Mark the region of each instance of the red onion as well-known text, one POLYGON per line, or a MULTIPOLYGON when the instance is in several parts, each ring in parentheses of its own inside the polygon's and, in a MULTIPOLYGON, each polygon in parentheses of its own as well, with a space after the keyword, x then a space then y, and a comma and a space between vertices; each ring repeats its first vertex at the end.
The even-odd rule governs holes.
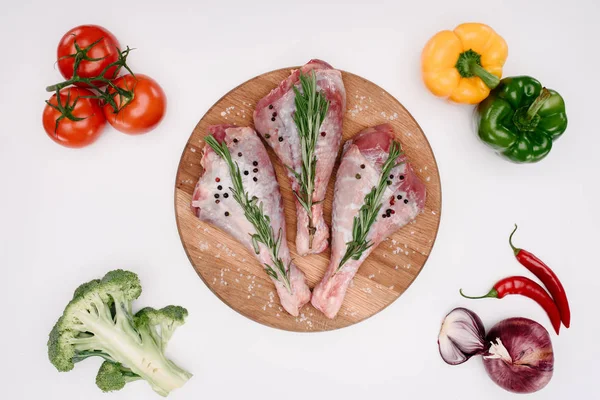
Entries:
POLYGON ((547 330, 541 325, 534 321, 524 318, 510 318, 500 322, 493 327, 487 335, 487 340, 492 344, 484 358, 484 365, 488 374, 493 381, 506 390, 517 393, 531 393, 539 390, 546 386, 552 377, 554 361, 553 351, 550 337, 547 330))
POLYGON ((466 361, 474 355, 483 355, 484 365, 488 374, 493 381, 501 387, 509 391, 517 393, 532 393, 545 387, 552 377, 553 372, 554 358, 550 336, 545 328, 536 322, 525 318, 511 318, 501 321, 492 328, 484 340, 485 331, 481 320, 476 314, 466 308, 455 308, 445 318, 441 327, 438 339, 439 350, 443 360, 450 365, 457 365, 466 361))
POLYGON ((456 308, 447 315, 442 324, 438 338, 439 351, 444 361, 451 365, 457 365, 466 361, 474 355, 483 353, 485 350, 485 332, 483 324, 481 320, 476 314, 469 310, 464 308, 456 308))

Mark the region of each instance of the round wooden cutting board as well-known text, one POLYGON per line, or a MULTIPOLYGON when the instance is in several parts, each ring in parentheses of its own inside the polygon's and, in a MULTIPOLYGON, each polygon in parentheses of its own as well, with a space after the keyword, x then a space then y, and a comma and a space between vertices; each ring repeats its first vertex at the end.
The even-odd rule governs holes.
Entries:
MULTIPOLYGON (((335 319, 330 320, 309 304, 304 307, 298 317, 291 316, 281 308, 274 286, 261 266, 251 253, 226 234, 198 219, 192 212, 190 206, 192 193, 202 171, 200 163, 207 127, 214 124, 233 124, 241 126, 252 126, 254 105, 291 73, 291 67, 266 73, 241 84, 221 98, 202 118, 193 131, 183 152, 177 173, 175 193, 175 207, 178 229, 186 252, 195 270, 211 290, 225 303, 246 317, 269 326, 292 331, 323 331, 345 327, 361 321, 384 309, 400 296, 415 279, 423 267, 434 244, 440 220, 441 202, 441 187, 436 161, 431 148, 422 130, 405 108, 385 90, 365 79, 347 72, 342 72, 347 95, 347 110, 343 123, 344 133, 342 143, 366 127, 388 122, 392 125, 415 172, 426 186, 427 198, 424 212, 413 221, 380 244, 362 265, 347 293, 343 306, 335 319)), ((284 168, 270 148, 266 146, 276 171, 284 203, 288 243, 295 263, 306 275, 309 285, 312 289, 322 277, 327 266, 330 254, 328 248, 323 254, 300 257, 295 250, 296 217, 294 199, 284 168)), ((333 194, 338 159, 329 184, 324 207, 325 219, 330 226, 333 194)))

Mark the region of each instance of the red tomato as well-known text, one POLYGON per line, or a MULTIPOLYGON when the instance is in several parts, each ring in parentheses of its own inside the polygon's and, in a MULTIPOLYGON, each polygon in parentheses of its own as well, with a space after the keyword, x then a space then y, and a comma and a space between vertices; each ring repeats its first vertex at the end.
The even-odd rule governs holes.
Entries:
MULTIPOLYGON (((75 42, 82 50, 87 48, 95 42, 100 41, 86 51, 87 58, 99 59, 95 61, 82 59, 77 69, 78 76, 85 78, 90 78, 99 76, 104 69, 112 63, 118 60, 120 52, 119 44, 114 35, 102 27, 93 25, 84 25, 73 28, 62 37, 57 49, 58 68, 65 79, 71 79, 73 75, 76 51, 75 42)), ((117 65, 108 69, 104 75, 105 78, 112 79, 117 72, 117 65)), ((76 85, 84 87, 89 85, 77 82, 76 85)), ((94 82, 99 86, 101 86, 101 82, 94 82)))
POLYGON ((86 146, 94 142, 99 136, 106 123, 105 118, 98 100, 89 98, 83 98, 83 96, 94 96, 92 92, 86 89, 71 86, 63 89, 59 92, 60 100, 60 105, 56 94, 52 96, 49 100, 50 105, 46 104, 43 113, 43 125, 46 132, 51 139, 60 144, 67 147, 77 148, 86 146), (69 116, 76 119, 81 118, 83 119, 75 121, 69 118, 69 116))
MULTIPOLYGON (((130 100, 115 94, 114 99, 119 109, 118 113, 114 113, 114 108, 109 104, 104 104, 104 114, 109 122, 115 129, 128 134, 140 134, 145 133, 155 128, 163 118, 166 110, 166 97, 164 92, 157 82, 145 75, 137 74, 134 76, 128 74, 120 77, 113 82, 116 86, 133 92, 133 96, 130 100)), ((114 89, 109 88, 109 93, 114 93, 114 89)))

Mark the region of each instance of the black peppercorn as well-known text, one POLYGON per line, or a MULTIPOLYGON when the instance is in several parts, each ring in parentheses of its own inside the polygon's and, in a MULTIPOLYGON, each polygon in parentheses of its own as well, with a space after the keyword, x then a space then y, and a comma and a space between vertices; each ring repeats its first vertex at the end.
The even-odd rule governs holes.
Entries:
POLYGON ((405 199, 404 202, 406 204, 408 204, 409 201, 407 200, 409 199, 405 199))
POLYGON ((242 155, 241 151, 240 153, 239 151, 237 155, 239 156, 237 157, 239 157, 243 156, 242 155))
POLYGON ((283 137, 279 137, 278 139, 280 143, 281 142, 284 140, 283 137))
POLYGON ((365 164, 361 164, 360 167, 361 169, 365 169, 366 165, 365 167, 365 164))
POLYGON ((255 173, 259 172, 258 171, 258 168, 254 168, 253 171, 255 173))
POLYGON ((229 194, 228 193, 224 193, 223 196, 224 198, 228 198, 229 196, 229 194))
POLYGON ((244 175, 248 175, 250 173, 246 170, 242 173, 244 173, 244 175))
POLYGON ((218 185, 217 188, 218 190, 222 190, 222 186, 220 185, 218 185))
POLYGON ((226 211, 224 214, 226 217, 230 215, 230 213, 226 211))
POLYGON ((269 139, 271 135, 267 133, 266 135, 265 133, 265 138, 268 139, 269 139))
POLYGON ((236 138, 234 138, 233 141, 234 143, 238 143, 238 139, 236 138))
POLYGON ((256 182, 257 182, 258 178, 257 180, 257 177, 253 177, 253 181, 256 182))
POLYGON ((387 215, 386 214, 382 214, 382 218, 387 218, 387 215))
POLYGON ((405 176, 404 178, 404 175, 400 175, 399 178, 400 180, 404 180, 405 176))
POLYGON ((397 199, 400 200, 402 199, 402 195, 397 195, 397 199))
POLYGON ((272 104, 268 106, 269 109, 273 109, 273 105, 272 104))
POLYGON ((253 161, 253 166, 257 166, 258 164, 258 162, 257 161, 253 161))
POLYGON ((276 119, 277 118, 273 117, 272 116, 271 121, 275 121, 276 119))
POLYGON ((357 179, 361 179, 361 175, 360 174, 356 174, 355 177, 357 179))
POLYGON ((326 136, 326 132, 321 132, 321 136, 324 137, 326 136))
POLYGON ((272 115, 272 117, 276 117, 277 116, 277 112, 273 112, 272 115))
POLYGON ((389 178, 392 179, 394 178, 394 175, 392 174, 390 174, 389 178))
POLYGON ((218 194, 219 193, 215 194, 214 195, 215 198, 219 198, 221 196, 218 194))

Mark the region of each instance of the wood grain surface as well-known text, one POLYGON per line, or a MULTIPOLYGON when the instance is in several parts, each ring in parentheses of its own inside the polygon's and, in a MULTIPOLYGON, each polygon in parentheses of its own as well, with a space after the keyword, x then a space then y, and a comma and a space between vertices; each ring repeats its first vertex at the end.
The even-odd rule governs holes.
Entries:
MULTIPOLYGON (((292 317, 281 308, 274 286, 259 263, 245 248, 228 235, 201 221, 192 212, 190 206, 193 189, 202 171, 200 163, 207 126, 226 123, 252 127, 254 104, 289 75, 291 67, 266 73, 241 84, 221 98, 202 118, 194 129, 182 154, 176 178, 175 201, 176 220, 183 245, 192 265, 206 284, 221 300, 244 316, 265 325, 291 331, 323 331, 345 327, 361 321, 379 312, 397 299, 415 279, 423 267, 434 244, 440 220, 441 202, 441 187, 436 161, 431 148, 422 130, 405 108, 392 95, 373 83, 349 72, 342 72, 347 95, 347 110, 343 123, 344 134, 342 144, 364 128, 386 122, 392 125, 416 173, 426 186, 427 194, 425 209, 414 221, 392 235, 379 245, 362 265, 349 289, 343 306, 335 319, 330 320, 309 304, 302 309, 299 317, 292 317)), ((306 275, 309 285, 312 289, 323 275, 329 260, 329 249, 322 254, 300 257, 295 250, 296 219, 294 197, 283 167, 271 149, 267 146, 280 186, 284 204, 288 244, 295 263, 306 275)), ((324 209, 326 222, 330 224, 335 177, 339 158, 328 186, 324 209)))

